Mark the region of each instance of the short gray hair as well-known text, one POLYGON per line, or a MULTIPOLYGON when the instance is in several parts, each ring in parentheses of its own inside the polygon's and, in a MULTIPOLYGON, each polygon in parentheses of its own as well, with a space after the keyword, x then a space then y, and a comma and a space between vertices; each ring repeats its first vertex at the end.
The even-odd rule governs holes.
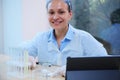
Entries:
MULTIPOLYGON (((70 13, 72 9, 72 5, 70 0, 63 0, 68 6, 68 10, 70 13)), ((47 0, 46 8, 48 9, 48 7, 49 3, 53 0, 47 0)))

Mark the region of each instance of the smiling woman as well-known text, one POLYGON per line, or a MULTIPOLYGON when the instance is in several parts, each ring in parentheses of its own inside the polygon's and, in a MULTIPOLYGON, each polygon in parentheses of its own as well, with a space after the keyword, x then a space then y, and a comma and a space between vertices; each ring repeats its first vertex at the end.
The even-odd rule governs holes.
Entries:
POLYGON ((71 20, 72 16, 72 8, 69 7, 71 2, 70 0, 51 0, 49 1, 48 1, 46 6, 47 8, 48 20, 52 28, 53 29, 51 29, 47 31, 42 33, 38 33, 28 44, 26 44, 24 48, 27 50, 30 56, 30 58, 33 57, 32 60, 30 60, 33 65, 33 66, 30 67, 35 67, 36 57, 38 58, 39 63, 41 63, 41 64, 46 62, 51 64, 54 65, 60 66, 63 69, 57 70, 59 71, 54 73, 61 75, 65 75, 65 71, 66 59, 68 57, 74 57, 91 56, 106 56, 107 54, 106 50, 105 49, 102 44, 97 41, 92 35, 85 31, 76 29, 71 25, 70 25, 69 21, 71 20), (63 67, 64 65, 64 69, 63 67))
POLYGON ((48 5, 48 10, 47 8, 48 12, 48 19, 50 24, 53 29, 55 29, 55 33, 54 33, 57 40, 58 46, 60 46, 60 43, 61 41, 64 37, 68 30, 68 24, 71 19, 72 15, 72 12, 69 8, 66 2, 66 5, 65 2, 61 0, 61 1, 58 2, 57 0, 53 0, 51 4, 50 2, 48 5))

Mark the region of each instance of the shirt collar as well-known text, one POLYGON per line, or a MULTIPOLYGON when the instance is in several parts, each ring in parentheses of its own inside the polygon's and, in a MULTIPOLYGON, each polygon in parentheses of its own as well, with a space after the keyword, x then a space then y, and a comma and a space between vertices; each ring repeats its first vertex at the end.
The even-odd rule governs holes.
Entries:
MULTIPOLYGON (((68 40, 72 40, 74 36, 74 31, 71 25, 69 23, 69 27, 67 32, 66 35, 63 40, 67 39, 68 40)), ((55 41, 56 40, 54 34, 54 30, 53 28, 50 32, 49 36, 48 41, 55 41)))

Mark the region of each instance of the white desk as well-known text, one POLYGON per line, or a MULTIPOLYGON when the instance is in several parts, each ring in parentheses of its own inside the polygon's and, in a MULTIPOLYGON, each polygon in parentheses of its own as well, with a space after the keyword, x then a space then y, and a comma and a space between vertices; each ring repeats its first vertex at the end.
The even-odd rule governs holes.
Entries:
MULTIPOLYGON (((33 76, 33 72, 34 71, 30 71, 29 73, 29 76, 25 78, 19 78, 11 76, 7 76, 7 67, 5 63, 5 62, 9 60, 8 57, 7 57, 4 55, 0 55, 0 80, 46 80, 44 79, 43 78, 38 76, 36 72, 36 74, 34 74, 36 76, 33 76), (41 78, 39 79, 37 79, 37 77, 41 78)), ((48 80, 65 80, 65 78, 60 76, 56 76, 58 77, 49 77, 48 80)), ((48 69, 48 70, 52 72, 56 70, 56 68, 57 67, 53 66, 48 69)), ((37 70, 35 69, 39 69, 42 67, 40 65, 36 65, 38 66, 34 69, 37 70)), ((41 73, 40 72, 40 74, 41 74, 41 73)))

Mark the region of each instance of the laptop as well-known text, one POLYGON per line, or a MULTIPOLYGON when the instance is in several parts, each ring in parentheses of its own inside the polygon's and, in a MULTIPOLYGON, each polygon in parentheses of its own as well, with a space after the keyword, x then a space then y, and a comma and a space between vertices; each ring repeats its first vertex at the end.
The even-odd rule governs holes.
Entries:
POLYGON ((66 73, 65 80, 120 80, 120 56, 103 56, 101 57, 71 57, 67 58, 66 73))

